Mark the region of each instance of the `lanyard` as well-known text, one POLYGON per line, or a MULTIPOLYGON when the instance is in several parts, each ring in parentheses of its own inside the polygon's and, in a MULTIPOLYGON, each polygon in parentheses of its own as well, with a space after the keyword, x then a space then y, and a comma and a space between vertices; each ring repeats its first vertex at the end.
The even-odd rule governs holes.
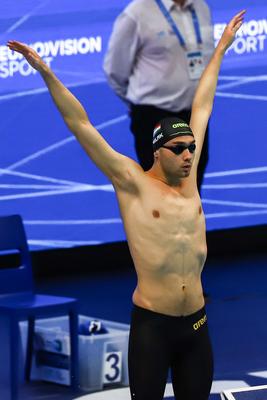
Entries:
MULTIPOLYGON (((173 19, 161 0, 155 0, 159 7, 161 11, 167 20, 171 27, 173 31, 176 35, 182 47, 186 47, 186 44, 184 39, 173 19)), ((195 31, 198 44, 201 45, 202 43, 202 39, 200 29, 200 27, 197 15, 195 10, 191 5, 190 10, 192 17, 195 31)))

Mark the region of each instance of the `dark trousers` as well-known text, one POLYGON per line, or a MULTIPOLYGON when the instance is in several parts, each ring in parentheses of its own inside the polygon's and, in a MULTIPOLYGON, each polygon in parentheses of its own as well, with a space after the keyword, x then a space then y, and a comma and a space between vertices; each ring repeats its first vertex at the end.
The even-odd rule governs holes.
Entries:
MULTIPOLYGON (((136 105, 132 104, 130 111, 131 124, 130 127, 135 139, 135 148, 138 159, 143 169, 147 170, 152 167, 154 160, 152 142, 153 131, 157 123, 163 118, 173 116, 180 118, 189 124, 191 114, 191 110, 183 110, 176 113, 164 110, 151 105, 136 105)), ((198 175, 197 182, 199 191, 201 186, 205 169, 208 161, 208 127, 207 129, 198 168, 198 175)))

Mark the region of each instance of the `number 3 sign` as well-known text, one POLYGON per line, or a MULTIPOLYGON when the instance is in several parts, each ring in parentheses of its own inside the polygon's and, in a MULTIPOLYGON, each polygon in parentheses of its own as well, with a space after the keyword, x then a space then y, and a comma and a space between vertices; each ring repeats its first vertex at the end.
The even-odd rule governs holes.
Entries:
POLYGON ((122 363, 122 352, 106 352, 104 358, 104 370, 103 383, 106 384, 110 384, 117 383, 121 381, 122 363))

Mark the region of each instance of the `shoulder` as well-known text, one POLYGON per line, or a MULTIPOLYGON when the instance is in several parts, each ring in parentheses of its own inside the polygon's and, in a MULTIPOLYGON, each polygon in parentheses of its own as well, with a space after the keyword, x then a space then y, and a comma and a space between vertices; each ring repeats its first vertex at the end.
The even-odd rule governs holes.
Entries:
POLYGON ((147 18, 147 17, 155 7, 155 1, 153 0, 134 0, 129 3, 129 5, 124 9, 123 13, 127 15, 136 21, 137 21, 141 18, 147 18))
POLYGON ((143 181, 145 177, 145 173, 140 165, 135 161, 123 155, 124 163, 122 163, 121 168, 119 174, 113 176, 111 180, 116 192, 121 192, 135 194, 139 193, 143 181))
POLYGON ((193 0, 193 4, 195 8, 200 14, 204 19, 210 21, 211 17, 211 12, 209 6, 205 0, 193 0))

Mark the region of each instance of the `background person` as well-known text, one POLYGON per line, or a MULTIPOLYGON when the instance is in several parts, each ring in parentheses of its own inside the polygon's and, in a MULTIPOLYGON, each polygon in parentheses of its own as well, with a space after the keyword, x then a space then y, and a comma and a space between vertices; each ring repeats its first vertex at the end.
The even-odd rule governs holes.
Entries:
MULTIPOLYGON (((151 144, 153 130, 157 122, 165 117, 175 116, 189 123, 193 98, 200 76, 214 49, 213 30, 211 22, 210 10, 204 0, 133 0, 118 17, 115 23, 104 62, 104 69, 109 83, 118 96, 129 104, 131 123, 130 127, 134 136, 136 153, 139 161, 144 170, 148 170, 153 165, 153 150, 151 144)), ((198 187, 200 188, 208 158, 208 135, 206 134, 198 171, 198 187)))

